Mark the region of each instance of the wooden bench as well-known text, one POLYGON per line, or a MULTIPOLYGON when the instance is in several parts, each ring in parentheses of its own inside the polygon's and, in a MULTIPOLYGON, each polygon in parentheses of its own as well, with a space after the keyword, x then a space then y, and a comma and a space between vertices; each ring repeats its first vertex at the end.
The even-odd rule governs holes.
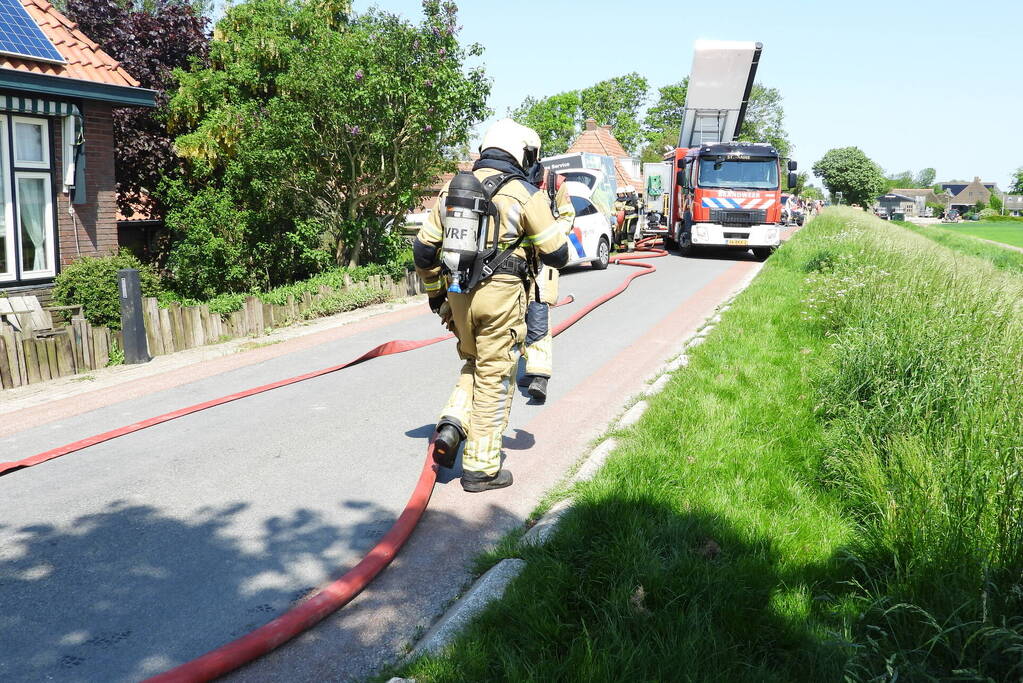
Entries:
POLYGON ((53 322, 52 313, 70 311, 72 315, 72 320, 83 319, 83 307, 79 305, 42 307, 36 296, 22 296, 0 297, 0 323, 5 322, 14 330, 34 338, 44 338, 67 333, 67 328, 55 327, 53 322))

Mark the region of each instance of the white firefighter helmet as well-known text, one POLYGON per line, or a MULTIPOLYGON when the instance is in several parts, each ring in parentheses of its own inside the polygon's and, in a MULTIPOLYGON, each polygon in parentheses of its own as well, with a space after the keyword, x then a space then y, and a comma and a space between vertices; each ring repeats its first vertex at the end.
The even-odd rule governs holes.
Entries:
POLYGON ((532 166, 539 158, 539 151, 541 142, 538 134, 532 129, 522 125, 509 118, 505 118, 498 121, 489 128, 484 136, 479 149, 481 153, 490 148, 497 148, 507 153, 517 160, 521 167, 525 170, 532 166))
POLYGON ((624 194, 631 194, 636 192, 636 191, 634 187, 630 185, 626 185, 623 189, 624 194))

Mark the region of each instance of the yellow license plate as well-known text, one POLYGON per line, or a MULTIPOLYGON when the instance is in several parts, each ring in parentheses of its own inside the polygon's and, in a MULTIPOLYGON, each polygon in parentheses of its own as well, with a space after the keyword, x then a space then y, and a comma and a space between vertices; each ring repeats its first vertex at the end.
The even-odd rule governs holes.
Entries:
POLYGON ((727 245, 732 246, 745 246, 750 242, 746 239, 727 239, 727 245))

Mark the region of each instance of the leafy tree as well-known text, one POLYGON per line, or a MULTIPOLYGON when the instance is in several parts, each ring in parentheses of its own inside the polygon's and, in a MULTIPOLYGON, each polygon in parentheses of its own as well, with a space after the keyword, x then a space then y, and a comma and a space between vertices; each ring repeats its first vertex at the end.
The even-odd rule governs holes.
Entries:
POLYGON ((599 124, 610 125, 613 134, 627 152, 635 153, 641 142, 641 126, 638 118, 639 112, 645 103, 649 87, 646 79, 635 72, 596 83, 580 92, 581 119, 594 118, 599 124))
POLYGON ((424 21, 417 27, 393 14, 375 9, 353 16, 347 1, 251 0, 232 7, 218 25, 208 68, 178 75, 182 83, 171 103, 171 123, 187 132, 175 140, 180 153, 189 161, 189 179, 167 189, 182 200, 168 221, 180 240, 171 258, 179 288, 191 287, 199 275, 227 268, 233 278, 222 285, 229 290, 264 289, 320 270, 330 258, 339 264, 356 265, 366 258, 384 260, 394 253, 398 236, 386 226, 414 206, 439 172, 448 166, 444 153, 464 144, 473 126, 485 117, 489 83, 480 69, 464 70, 465 58, 481 54, 480 46, 462 47, 457 40, 456 8, 453 2, 423 1, 424 21))
POLYGON ((908 170, 900 173, 889 175, 884 178, 885 185, 882 191, 887 193, 896 188, 911 188, 915 187, 915 183, 913 173, 908 170))
POLYGON ((978 213, 982 211, 987 208, 987 203, 979 199, 974 206, 974 210, 978 213))
POLYGON ((156 192, 162 178, 175 176, 180 171, 180 161, 176 155, 164 119, 164 110, 175 86, 172 70, 205 63, 209 47, 209 22, 195 6, 181 0, 153 0, 139 5, 111 0, 66 0, 66 15, 78 24, 80 29, 120 63, 143 87, 155 90, 157 109, 141 108, 120 108, 113 111, 113 131, 116 148, 115 167, 119 207, 125 215, 133 216, 135 206, 143 206, 149 211, 161 216, 167 208, 156 192))
POLYGON ((737 140, 751 142, 767 142, 777 149, 781 156, 787 158, 792 153, 792 146, 784 126, 784 111, 780 92, 775 88, 770 88, 756 82, 751 92, 745 119, 737 140))
MULTIPOLYGON (((791 145, 784 127, 784 112, 779 90, 756 83, 752 89, 744 123, 738 140, 752 142, 767 142, 776 148, 786 158, 791 152, 791 145)), ((660 147, 667 139, 673 148, 677 143, 683 117, 689 79, 687 77, 679 82, 658 89, 658 102, 650 108, 644 121, 644 134, 650 146, 655 148, 656 159, 652 158, 647 160, 660 160, 660 147)))
POLYGON ((933 168, 925 168, 920 170, 915 179, 914 187, 921 188, 925 188, 930 186, 934 183, 936 176, 936 170, 933 168))
POLYGON ((627 152, 634 153, 641 143, 641 128, 638 118, 638 113, 646 99, 648 86, 646 79, 634 73, 599 82, 585 89, 569 91, 542 98, 528 97, 518 106, 508 111, 511 118, 536 130, 541 139, 543 156, 549 156, 564 153, 582 129, 585 119, 592 118, 602 125, 611 125, 613 134, 627 152))
POLYGON ((642 162, 662 162, 667 149, 675 149, 678 142, 679 133, 677 129, 673 131, 663 131, 660 136, 652 139, 648 138, 648 144, 644 146, 641 155, 642 162))
POLYGON ((876 197, 883 192, 885 185, 884 176, 879 166, 871 160, 857 147, 830 149, 812 168, 814 174, 821 178, 831 195, 841 191, 845 203, 869 207, 876 197))
MULTIPOLYGON (((688 87, 689 78, 685 77, 682 81, 658 89, 658 102, 648 109, 644 122, 644 130, 646 138, 650 146, 658 146, 667 137, 675 138, 670 143, 674 148, 677 144, 683 116, 688 87)), ((657 148, 658 155, 662 150, 657 148)))
POLYGON ((821 190, 811 183, 806 183, 803 188, 800 196, 805 199, 816 200, 824 200, 824 195, 821 190))
POLYGON ((1019 167, 1013 175, 1013 181, 1009 191, 1012 194, 1023 194, 1023 167, 1019 167))
POLYGON ((993 209, 997 212, 1001 212, 1003 207, 1003 203, 1002 199, 996 191, 992 191, 990 197, 989 205, 991 209, 993 209))
POLYGON ((564 153, 579 132, 581 112, 581 99, 579 91, 569 91, 538 99, 529 96, 517 107, 509 112, 511 118, 536 130, 541 140, 542 156, 551 156, 564 153))

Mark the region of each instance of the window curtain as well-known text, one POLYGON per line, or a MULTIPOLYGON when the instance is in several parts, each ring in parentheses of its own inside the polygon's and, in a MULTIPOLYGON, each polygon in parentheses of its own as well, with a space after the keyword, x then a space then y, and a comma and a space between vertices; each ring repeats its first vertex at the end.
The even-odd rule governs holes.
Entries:
POLYGON ((44 213, 45 201, 45 182, 39 178, 18 178, 18 205, 22 235, 22 244, 29 240, 33 247, 33 255, 31 264, 29 264, 27 250, 23 255, 22 269, 35 271, 46 270, 48 265, 47 260, 46 230, 44 213))
POLYGON ((18 122, 15 125, 15 140, 16 158, 23 161, 44 161, 43 150, 42 127, 38 125, 28 124, 18 122))

